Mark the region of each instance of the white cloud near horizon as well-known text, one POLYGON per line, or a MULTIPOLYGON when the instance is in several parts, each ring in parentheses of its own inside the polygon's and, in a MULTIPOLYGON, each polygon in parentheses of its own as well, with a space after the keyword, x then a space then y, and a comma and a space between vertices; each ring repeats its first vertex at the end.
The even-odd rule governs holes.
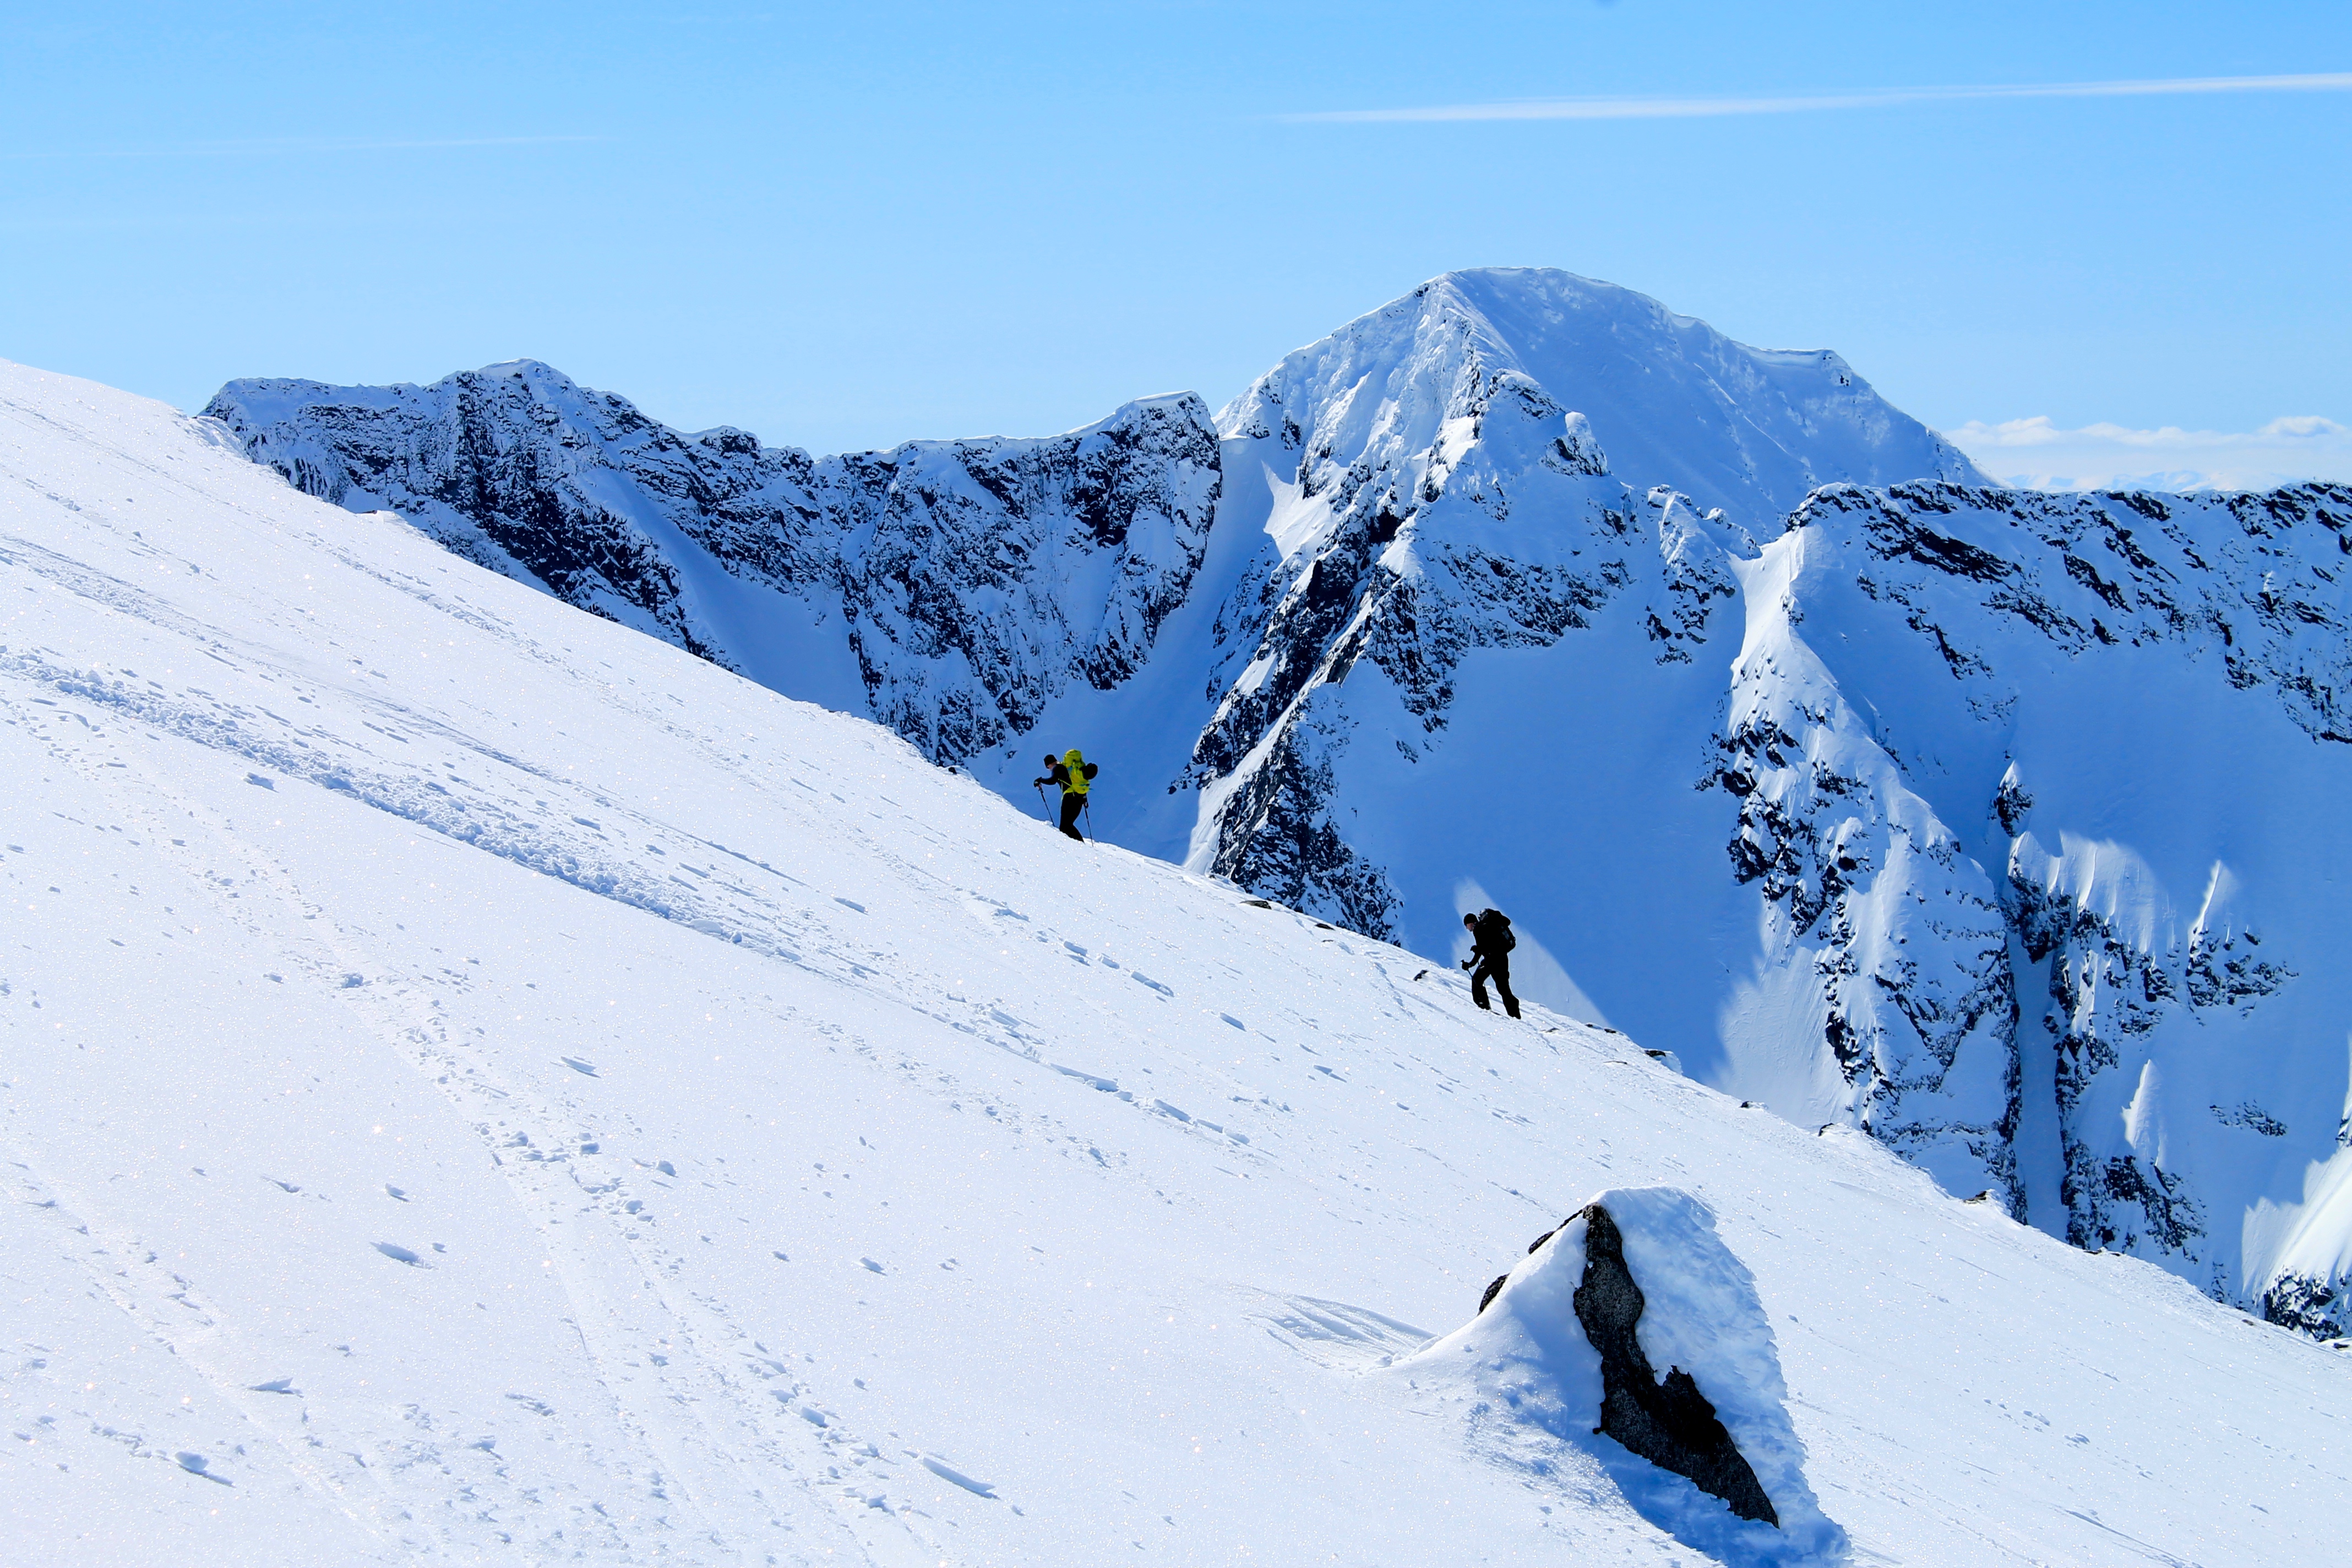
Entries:
POLYGON ((1331 110, 1285 114, 1276 118, 1295 123, 1371 123, 1679 119, 1888 108, 1916 104, 2000 100, 2117 98, 2258 92, 2352 91, 2352 72, 2280 75, 2041 84, 1966 85, 1791 96, 1742 96, 1692 98, 1593 98, 1511 100, 1429 107, 1331 110))
POLYGON ((2284 484, 2315 481, 2352 482, 2352 428, 2321 416, 2284 416, 2248 432, 2189 431, 2174 426, 2145 430, 2103 422, 2068 430, 2042 416, 1992 424, 1973 421, 1944 433, 1978 466, 1998 480, 2022 488, 2062 491, 2133 488, 2180 491, 2198 489, 2267 489, 2284 484))

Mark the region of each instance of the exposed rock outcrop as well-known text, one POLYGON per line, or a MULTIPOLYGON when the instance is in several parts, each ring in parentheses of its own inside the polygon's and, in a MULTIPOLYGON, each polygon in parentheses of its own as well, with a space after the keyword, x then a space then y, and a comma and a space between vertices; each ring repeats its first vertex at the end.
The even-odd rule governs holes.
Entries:
POLYGON ((1463 1418, 1471 1451, 1523 1477, 1532 1491, 1612 1485, 1643 1519, 1714 1561, 1774 1568, 1844 1560, 1845 1532, 1823 1513, 1806 1476, 1806 1453, 1790 1420, 1771 1320, 1748 1272, 1726 1244, 1707 1206, 1687 1192, 1654 1187, 1602 1191, 1542 1238, 1495 1285, 1475 1317, 1390 1369, 1433 1416, 1463 1418))
POLYGON ((1576 1315, 1601 1360, 1604 1393, 1597 1430, 1656 1465, 1690 1478, 1701 1489, 1723 1500, 1737 1516, 1779 1526, 1779 1516, 1748 1462, 1692 1377, 1679 1367, 1670 1367, 1663 1380, 1655 1373, 1634 1332, 1646 1303, 1624 1260, 1622 1239, 1606 1209, 1596 1204, 1582 1212, 1587 1224, 1585 1272, 1573 1298, 1576 1315))

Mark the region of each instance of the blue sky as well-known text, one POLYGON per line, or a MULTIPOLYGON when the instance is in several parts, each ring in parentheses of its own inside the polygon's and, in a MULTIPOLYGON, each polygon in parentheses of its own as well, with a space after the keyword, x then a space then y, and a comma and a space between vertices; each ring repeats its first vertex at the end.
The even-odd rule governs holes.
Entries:
POLYGON ((2351 423, 2352 90, 1921 98, 1768 113, 1375 120, 1312 117, 1532 100, 1847 98, 1912 89, 2352 72, 2352 5, 1822 4, 1715 0, 1454 4, 715 5, 29 5, 0 0, 0 354, 195 406, 232 375, 409 381, 528 354, 688 428, 727 422, 821 451, 935 437, 1066 429, 1138 395, 1191 386, 1220 404, 1286 351, 1454 266, 1551 265, 1627 284, 1760 346, 1838 349, 1896 403, 1941 428, 2179 427, 2238 439, 2289 416, 2351 423))

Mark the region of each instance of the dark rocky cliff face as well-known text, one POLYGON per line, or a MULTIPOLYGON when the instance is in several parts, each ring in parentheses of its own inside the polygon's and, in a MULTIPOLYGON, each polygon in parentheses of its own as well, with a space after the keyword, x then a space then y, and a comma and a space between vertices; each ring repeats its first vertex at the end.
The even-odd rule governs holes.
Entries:
POLYGON ((1218 439, 1198 398, 1147 399, 1083 430, 1045 439, 911 443, 893 450, 817 459, 728 428, 685 436, 647 419, 623 398, 582 388, 546 366, 525 363, 452 376, 430 387, 339 388, 288 380, 231 383, 207 407, 261 460, 309 492, 354 510, 392 509, 458 553, 792 694, 850 704, 813 668, 828 658, 854 670, 861 707, 939 762, 953 763, 1026 731, 1046 703, 1073 681, 1109 690, 1147 660, 1161 622, 1188 595, 1219 492, 1218 439))

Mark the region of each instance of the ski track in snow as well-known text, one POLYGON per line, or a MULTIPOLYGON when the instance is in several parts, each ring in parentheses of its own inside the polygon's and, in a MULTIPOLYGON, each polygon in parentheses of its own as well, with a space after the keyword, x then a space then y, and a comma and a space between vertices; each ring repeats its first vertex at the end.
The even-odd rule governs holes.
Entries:
POLYGON ((223 450, 205 426, 97 387, 0 366, 0 756, 15 786, 0 859, 0 1149, 8 1198, 0 1268, 0 1509, 55 1562, 1175 1563, 1688 1560, 1694 1550, 1543 1434, 1399 1388, 1388 1371, 1471 1316, 1482 1284, 1597 1189, 1665 1182, 1703 1194, 1770 1317, 1806 1478, 1862 1561, 1927 1563, 2315 1561, 2338 1531, 2352 1364, 2126 1259, 2086 1257, 1945 1194, 1863 1136, 1797 1130, 1664 1071, 1622 1037, 1529 1010, 1525 1026, 1473 1010, 1461 975, 1113 847, 1073 846, 869 725, 805 708, 464 565, 393 520, 340 515, 223 450))

